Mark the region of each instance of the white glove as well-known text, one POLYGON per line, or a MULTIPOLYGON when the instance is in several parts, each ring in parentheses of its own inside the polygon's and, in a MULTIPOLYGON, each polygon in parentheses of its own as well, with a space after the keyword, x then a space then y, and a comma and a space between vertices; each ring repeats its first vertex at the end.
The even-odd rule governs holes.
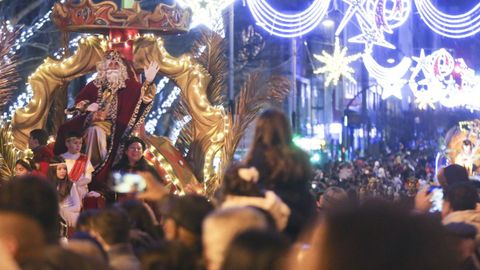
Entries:
POLYGON ((153 81, 154 80, 157 73, 159 69, 159 66, 157 62, 151 62, 148 67, 145 67, 144 70, 145 77, 147 82, 149 83, 153 81))
POLYGON ((91 191, 87 193, 86 197, 97 197, 95 198, 101 197, 101 194, 95 191, 91 191))
POLYGON ((98 103, 93 103, 89 105, 86 109, 86 111, 90 112, 94 112, 98 111, 99 107, 98 103))

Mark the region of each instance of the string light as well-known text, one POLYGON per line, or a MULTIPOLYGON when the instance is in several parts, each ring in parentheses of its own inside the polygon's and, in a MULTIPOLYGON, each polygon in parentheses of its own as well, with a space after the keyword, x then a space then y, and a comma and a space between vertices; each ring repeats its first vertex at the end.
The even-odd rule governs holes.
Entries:
POLYGON ((465 13, 456 15, 452 15, 444 13, 439 10, 432 4, 430 0, 415 0, 415 4, 420 15, 423 20, 430 29, 438 34, 446 37, 458 39, 472 36, 480 31, 480 3, 478 4, 469 11, 465 13))
POLYGON ((251 12, 258 25, 260 26, 270 33, 282 37, 291 38, 301 36, 306 34, 315 28, 323 19, 327 13, 330 2, 330 0, 314 0, 312 4, 305 10, 301 12, 293 14, 288 14, 276 11, 266 0, 246 0, 246 1, 251 12))
POLYGON ((19 95, 14 103, 10 106, 9 107, 7 111, 9 112, 3 112, 3 119, 8 120, 6 121, 11 121, 12 118, 16 110, 22 108, 27 109, 26 105, 32 100, 33 96, 33 90, 30 84, 26 83, 26 92, 23 93, 19 95))
POLYGON ((188 124, 192 119, 193 118, 189 115, 187 115, 183 117, 183 118, 176 122, 175 123, 169 136, 169 138, 172 142, 176 142, 181 131, 187 123, 188 124))
MULTIPOLYGON (((53 6, 46 14, 39 19, 39 21, 34 24, 21 32, 19 38, 17 38, 15 42, 9 51, 10 55, 14 55, 23 45, 25 43, 45 25, 45 23, 49 22, 51 20, 50 16, 53 10, 53 6)), ((61 1, 62 3, 65 1, 61 1)))
MULTIPOLYGON (((180 88, 175 86, 167 98, 155 111, 151 111, 148 116, 145 126, 145 130, 150 134, 154 134, 157 125, 162 115, 166 113, 169 108, 170 108, 181 92, 180 88)), ((163 77, 157 85, 157 95, 167 85, 169 81, 170 81, 168 77, 163 77)))

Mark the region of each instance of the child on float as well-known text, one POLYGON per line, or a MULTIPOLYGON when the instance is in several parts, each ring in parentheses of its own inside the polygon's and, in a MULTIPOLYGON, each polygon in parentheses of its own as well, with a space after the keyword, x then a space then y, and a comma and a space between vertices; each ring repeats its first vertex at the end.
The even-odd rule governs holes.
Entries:
POLYGON ((46 176, 47 174, 50 159, 54 156, 52 149, 48 145, 48 134, 46 130, 40 129, 35 129, 30 132, 30 135, 28 141, 28 147, 32 150, 33 154, 33 160, 36 165, 34 169, 42 176, 46 176))
POLYGON ((53 158, 50 163, 47 176, 48 178, 53 184, 57 191, 59 201, 60 215, 69 227, 74 227, 78 218, 81 208, 81 201, 80 196, 78 192, 76 184, 70 181, 68 174, 67 165, 64 159, 58 156, 53 158))
POLYGON ((15 177, 20 177, 29 175, 33 173, 35 169, 35 164, 32 159, 26 158, 22 158, 24 159, 18 159, 15 164, 15 177))
POLYGON ((65 159, 66 167, 67 165, 68 176, 71 181, 76 184, 77 189, 81 200, 87 195, 88 191, 88 184, 91 182, 94 169, 90 161, 87 156, 81 152, 83 141, 81 134, 75 132, 71 132, 66 135, 65 144, 67 148, 67 152, 61 154, 61 157, 65 159))

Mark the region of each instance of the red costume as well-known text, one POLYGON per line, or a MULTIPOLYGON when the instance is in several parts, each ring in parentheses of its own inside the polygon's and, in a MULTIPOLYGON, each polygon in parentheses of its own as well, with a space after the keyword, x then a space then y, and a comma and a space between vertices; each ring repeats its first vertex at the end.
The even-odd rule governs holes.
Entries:
MULTIPOLYGON (((116 93, 117 97, 116 101, 117 105, 116 113, 111 116, 112 127, 111 128, 111 134, 107 140, 108 148, 107 146, 108 153, 106 158, 101 164, 96 166, 93 175, 93 179, 89 186, 90 190, 94 190, 102 192, 111 190, 107 185, 110 169, 116 160, 115 159, 121 157, 122 153, 122 144, 131 134, 136 127, 142 124, 145 118, 152 106, 153 102, 148 103, 142 102, 141 94, 142 84, 137 81, 134 74, 128 68, 128 78, 125 82, 126 87, 119 89, 116 93)), ((54 151, 56 155, 66 152, 65 139, 67 132, 72 131, 83 133, 92 123, 92 113, 85 112, 64 123, 59 129, 55 146, 54 151)), ((89 82, 80 92, 76 98, 75 105, 82 101, 87 101, 90 103, 98 103, 101 98, 104 91, 103 87, 97 87, 93 82, 89 82)), ((124 64, 127 61, 123 60, 124 64)))
POLYGON ((51 149, 47 146, 45 146, 41 145, 32 150, 33 154, 33 160, 37 167, 38 173, 44 176, 47 176, 48 169, 50 160, 52 159, 54 155, 51 149))
POLYGON ((88 160, 86 155, 82 154, 81 153, 79 157, 77 160, 76 159, 72 169, 69 171, 68 176, 69 174, 69 179, 73 182, 77 182, 80 178, 83 174, 84 176, 87 166, 87 162, 88 160))

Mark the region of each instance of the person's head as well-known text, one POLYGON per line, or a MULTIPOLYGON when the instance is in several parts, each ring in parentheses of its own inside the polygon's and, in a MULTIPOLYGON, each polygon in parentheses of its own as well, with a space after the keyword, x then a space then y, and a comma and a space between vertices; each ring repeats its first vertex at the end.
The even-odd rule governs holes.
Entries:
POLYGON ((227 250, 232 240, 240 233, 250 229, 269 229, 269 223, 263 213, 252 207, 238 207, 236 208, 231 208, 219 209, 213 212, 204 219, 203 226, 202 238, 206 268, 209 270, 220 270, 227 250))
POLYGON ((359 207, 333 213, 319 225, 315 227, 314 232, 310 237, 310 247, 299 264, 295 259, 291 269, 317 270, 348 270, 352 269, 363 270, 400 270, 407 269, 411 270, 430 269, 444 270, 457 268, 453 247, 450 246, 444 228, 436 219, 423 215, 415 215, 406 209, 386 202, 372 201, 359 207))
POLYGON ((274 109, 267 109, 257 118, 256 123, 255 133, 253 141, 254 145, 269 147, 288 146, 292 144, 292 135, 289 122, 284 113, 278 110, 274 109))
POLYGON ((18 176, 23 176, 31 174, 34 169, 35 169, 35 166, 34 161, 28 158, 22 158, 24 159, 19 159, 16 161, 15 170, 15 175, 18 176))
POLYGON ((445 225, 445 228, 451 241, 457 252, 458 260, 463 261, 467 259, 473 255, 475 251, 476 243, 475 238, 476 240, 477 231, 476 227, 473 225, 461 222, 454 222, 445 225))
POLYGON ((56 156, 50 160, 49 169, 48 167, 47 175, 48 179, 56 186, 58 193, 60 201, 63 201, 70 193, 71 187, 72 189, 73 183, 69 179, 68 175, 67 166, 64 159, 60 156, 56 156))
POLYGON ((452 164, 439 170, 438 174, 438 178, 440 185, 444 188, 445 188, 449 185, 460 182, 468 182, 469 178, 467 170, 463 166, 456 164, 452 164))
POLYGON ((72 154, 76 154, 80 153, 82 147, 83 141, 82 136, 80 133, 74 132, 69 132, 66 137, 65 140, 65 144, 69 153, 72 154))
POLYGON ((114 50, 106 52, 104 57, 101 62, 97 64, 97 76, 94 82, 97 87, 98 87, 106 83, 108 87, 113 90, 117 90, 125 87, 125 82, 128 78, 127 67, 119 52, 114 50))
POLYGON ((223 263, 222 270, 248 270, 252 269, 261 270, 278 270, 283 269, 283 263, 282 258, 285 258, 289 245, 288 241, 280 233, 264 230, 249 230, 238 235, 232 242, 226 253, 225 259, 223 263))
POLYGON ((107 251, 114 245, 120 244, 124 244, 129 243, 129 234, 130 226, 128 216, 125 211, 119 208, 115 207, 111 207, 104 209, 100 210, 92 219, 90 233, 101 243, 103 248, 107 251))
POLYGON ((160 211, 162 215, 162 224, 164 231, 166 240, 178 240, 191 247, 195 247, 200 244, 200 240, 202 232, 202 223, 204 219, 213 209, 213 205, 205 198, 201 196, 189 194, 181 197, 169 197, 162 205, 160 211))
POLYGON ((458 211, 471 210, 476 209, 476 205, 479 199, 478 193, 474 184, 470 182, 462 182, 450 185, 444 190, 444 201, 442 209, 442 213, 444 216, 452 212, 458 211))
POLYGON ((281 188, 289 189, 302 188, 306 185, 306 181, 311 180, 312 174, 309 156, 297 147, 293 145, 291 132, 287 117, 281 111, 273 109, 268 109, 261 114, 257 119, 255 132, 253 140, 245 161, 250 166, 255 166, 260 172, 260 177, 259 184, 262 188, 271 189, 279 188, 279 185, 283 185, 281 188))
POLYGON ((473 143, 468 139, 467 139, 463 141, 462 147, 465 153, 471 153, 471 152, 473 148, 473 143))
POLYGON ((259 174, 258 170, 254 167, 248 167, 242 164, 233 164, 226 170, 222 184, 222 191, 224 195, 251 196, 260 196, 262 195, 257 183, 259 179, 259 174))
POLYGON ((320 198, 319 202, 318 203, 318 207, 323 210, 330 211, 330 210, 339 209, 343 208, 348 205, 349 201, 349 198, 347 192, 343 189, 339 187, 329 187, 323 194, 320 198))
POLYGON ((22 269, 38 269, 42 270, 47 269, 49 270, 54 269, 83 270, 111 269, 106 265, 106 263, 96 259, 95 257, 88 257, 86 253, 78 254, 78 250, 75 252, 59 246, 48 246, 42 250, 42 257, 35 261, 29 262, 28 266, 22 269))
POLYGON ((155 245, 155 247, 143 253, 140 257, 141 266, 141 270, 190 270, 196 268, 194 257, 197 255, 190 249, 182 243, 178 241, 162 241, 155 245))
POLYGON ((94 217, 99 211, 100 210, 94 209, 93 209, 82 210, 78 217, 75 230, 77 232, 83 232, 88 233, 92 226, 92 221, 94 217))
POLYGON ((40 129, 35 129, 31 131, 30 134, 28 142, 29 148, 33 149, 39 146, 43 146, 47 145, 48 139, 48 134, 46 130, 40 129))
POLYGON ((156 239, 160 236, 158 231, 155 226, 156 221, 153 212, 149 207, 149 206, 142 202, 137 200, 128 200, 120 203, 117 205, 121 208, 128 214, 131 226, 131 229, 139 230, 148 233, 152 238, 156 239))
POLYGON ((65 159, 60 156, 54 156, 50 161, 49 168, 47 173, 47 177, 52 180, 56 180, 63 181, 68 179, 68 173, 67 166, 65 160, 65 159))
POLYGON ((48 182, 41 178, 33 176, 26 176, 14 181, 10 181, 0 188, 0 210, 8 211, 26 215, 39 223, 44 233, 47 242, 52 244, 58 242, 59 232, 59 221, 58 217, 59 213, 59 208, 57 194, 54 188, 48 182))
POLYGON ((19 261, 22 257, 27 256, 31 253, 41 249, 43 245, 45 245, 44 233, 36 221, 26 216, 18 213, 0 211, 0 244, 6 247, 11 255, 19 261))
POLYGON ((139 161, 143 158, 143 154, 146 149, 146 146, 143 140, 137 137, 132 136, 125 142, 124 146, 125 156, 130 164, 134 164, 139 161))

